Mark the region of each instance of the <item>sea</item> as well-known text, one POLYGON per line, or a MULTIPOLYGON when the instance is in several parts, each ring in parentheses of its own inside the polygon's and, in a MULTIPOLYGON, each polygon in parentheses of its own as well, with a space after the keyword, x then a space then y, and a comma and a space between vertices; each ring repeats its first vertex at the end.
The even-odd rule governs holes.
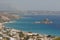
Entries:
POLYGON ((13 20, 16 22, 11 21, 13 22, 7 23, 5 25, 6 27, 13 28, 18 30, 22 30, 23 31, 36 33, 43 34, 51 35, 56 36, 60 36, 60 16, 58 15, 31 15, 29 16, 28 14, 27 16, 23 16, 16 20, 13 20), (50 24, 39 24, 33 22, 40 21, 41 21, 45 19, 47 18, 54 23, 50 24))

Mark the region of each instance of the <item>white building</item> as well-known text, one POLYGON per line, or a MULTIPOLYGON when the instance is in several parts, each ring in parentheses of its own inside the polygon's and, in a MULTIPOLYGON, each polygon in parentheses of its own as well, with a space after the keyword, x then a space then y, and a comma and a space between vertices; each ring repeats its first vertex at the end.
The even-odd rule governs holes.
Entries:
POLYGON ((4 39, 2 38, 4 37, 0 37, 0 40, 4 39))
POLYGON ((29 38, 28 40, 33 40, 33 38, 29 38))
POLYGON ((14 38, 10 37, 10 40, 17 40, 14 38))

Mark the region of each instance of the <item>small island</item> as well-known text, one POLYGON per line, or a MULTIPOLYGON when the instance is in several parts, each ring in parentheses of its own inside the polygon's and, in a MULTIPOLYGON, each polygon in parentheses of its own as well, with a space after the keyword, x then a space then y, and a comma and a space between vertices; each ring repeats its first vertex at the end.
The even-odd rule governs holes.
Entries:
POLYGON ((41 21, 37 21, 33 23, 37 24, 52 24, 53 22, 47 18, 41 21))

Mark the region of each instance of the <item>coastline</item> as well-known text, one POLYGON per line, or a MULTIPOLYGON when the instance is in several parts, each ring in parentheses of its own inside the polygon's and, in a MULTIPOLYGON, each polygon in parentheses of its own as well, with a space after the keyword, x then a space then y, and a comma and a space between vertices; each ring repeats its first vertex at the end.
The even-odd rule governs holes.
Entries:
MULTIPOLYGON (((16 21, 11 21, 9 22, 0 23, 0 26, 2 26, 10 29, 12 27, 7 27, 2 24, 10 23, 14 23, 16 21)), ((19 31, 28 32, 28 31, 19 30, 19 31)), ((31 33, 35 33, 39 34, 41 33, 33 32, 31 33)), ((15 29, 13 28, 11 29, 17 30, 19 29, 15 29)), ((47 34, 41 34, 44 35, 49 35, 47 34)))
MULTIPOLYGON (((37 33, 43 35, 48 35, 57 36, 58 38, 58 35, 52 34, 45 33, 37 32, 30 31, 26 30, 28 31, 25 30, 17 29, 13 27, 9 27, 7 26, 5 27, 17 30, 20 30, 24 32, 28 32, 37 33)), ((3 24, 9 23, 13 23, 17 21, 10 21, 8 22, 4 22, 3 24)))
POLYGON ((25 35, 23 36, 23 40, 25 38, 25 36, 29 36, 29 39, 32 40, 34 39, 48 40, 49 39, 53 40, 54 38, 57 38, 57 36, 47 35, 46 34, 39 34, 40 33, 26 32, 26 31, 17 30, 13 28, 11 29, 12 28, 6 27, 2 24, 9 23, 10 22, 0 23, 0 29, 2 31, 3 30, 3 32, 0 32, 1 35, 3 35, 5 37, 4 34, 6 33, 6 31, 8 31, 9 35, 7 34, 8 38, 10 38, 10 36, 11 36, 11 38, 14 38, 15 39, 14 36, 16 36, 17 37, 17 40, 21 39, 19 38, 19 33, 22 33, 20 35, 25 35), (12 36, 13 34, 14 36, 12 36), (11 35, 9 36, 9 35, 11 35), (31 36, 33 36, 31 37, 31 36), (48 36, 50 36, 48 37, 48 36), (2 33, 2 34, 1 33, 2 33), (39 38, 38 38, 39 37, 39 38))

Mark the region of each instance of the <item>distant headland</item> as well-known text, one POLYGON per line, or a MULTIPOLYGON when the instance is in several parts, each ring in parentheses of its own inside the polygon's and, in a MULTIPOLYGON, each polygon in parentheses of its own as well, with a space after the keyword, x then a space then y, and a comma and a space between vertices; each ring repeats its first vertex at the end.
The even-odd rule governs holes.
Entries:
POLYGON ((20 18, 21 17, 15 14, 11 14, 6 12, 0 12, 0 23, 7 22, 11 21, 12 20, 20 18))
POLYGON ((60 15, 60 11, 54 11, 42 10, 26 10, 24 11, 18 11, 19 13, 17 14, 26 15, 60 15))
POLYGON ((2 10, 4 11, 0 11, 1 14, 2 12, 6 13, 4 12, 12 14, 17 14, 21 16, 24 15, 60 15, 60 11, 55 11, 43 10, 20 10, 14 11, 6 10, 2 10))

